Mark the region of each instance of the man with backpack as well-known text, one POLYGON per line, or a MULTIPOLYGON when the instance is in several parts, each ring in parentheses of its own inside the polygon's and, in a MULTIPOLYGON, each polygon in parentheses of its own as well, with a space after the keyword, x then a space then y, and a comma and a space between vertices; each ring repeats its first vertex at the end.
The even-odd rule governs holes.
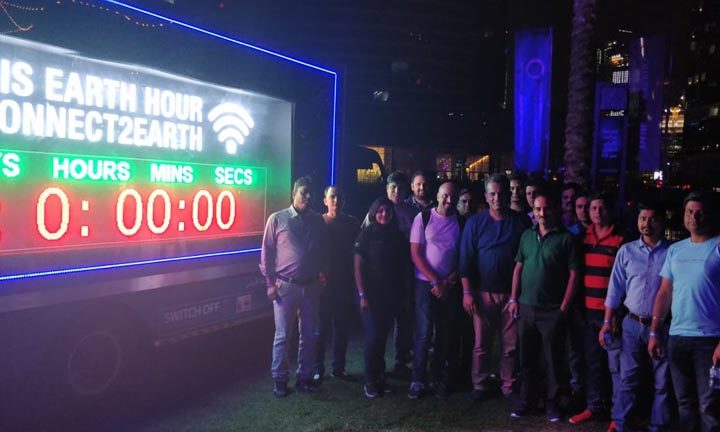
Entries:
POLYGON ((447 361, 449 333, 449 323, 454 304, 452 299, 458 299, 459 291, 457 276, 457 260, 461 230, 460 218, 456 213, 457 190, 453 183, 447 182, 440 186, 437 196, 437 207, 421 211, 415 218, 411 229, 410 244, 411 257, 415 266, 415 342, 412 381, 408 393, 409 399, 416 399, 420 397, 425 387, 427 358, 434 327, 435 335, 431 365, 431 374, 430 387, 437 397, 444 399, 447 395, 447 361))

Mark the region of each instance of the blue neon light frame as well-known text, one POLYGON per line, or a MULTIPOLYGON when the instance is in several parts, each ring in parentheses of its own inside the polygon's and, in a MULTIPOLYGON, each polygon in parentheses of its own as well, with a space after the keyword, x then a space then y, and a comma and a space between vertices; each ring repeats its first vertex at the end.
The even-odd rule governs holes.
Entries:
MULTIPOLYGON (((336 135, 337 131, 337 96, 338 72, 322 67, 255 45, 200 27, 116 0, 100 0, 144 15, 206 35, 254 50, 332 76, 333 82, 331 144, 330 173, 329 184, 335 184, 336 135)), ((226 256, 247 254, 260 252, 260 248, 235 250, 167 258, 77 267, 16 274, 0 275, 0 282, 24 279, 64 275, 93 271, 123 268, 163 263, 175 262, 226 256)))

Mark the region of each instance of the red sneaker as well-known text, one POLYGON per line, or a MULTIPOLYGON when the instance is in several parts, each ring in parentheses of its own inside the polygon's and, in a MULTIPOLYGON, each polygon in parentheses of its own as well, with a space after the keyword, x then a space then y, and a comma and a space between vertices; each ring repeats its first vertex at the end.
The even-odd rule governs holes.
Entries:
POLYGON ((589 410, 587 409, 582 412, 573 416, 569 419, 570 423, 575 424, 580 424, 588 421, 593 419, 596 416, 589 410))
POLYGON ((607 430, 607 432, 615 432, 616 430, 616 423, 613 419, 610 424, 607 430))

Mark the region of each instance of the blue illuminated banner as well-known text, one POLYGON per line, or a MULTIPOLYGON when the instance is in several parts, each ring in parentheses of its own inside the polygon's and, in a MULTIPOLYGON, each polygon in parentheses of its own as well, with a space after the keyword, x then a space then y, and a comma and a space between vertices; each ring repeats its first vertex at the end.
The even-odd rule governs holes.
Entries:
POLYGON ((546 170, 550 135, 550 111, 552 64, 552 29, 541 29, 517 32, 515 36, 515 70, 514 93, 514 119, 515 141, 514 164, 515 168, 529 172, 538 172, 546 170))
POLYGON ((662 169, 662 157, 661 134, 660 126, 663 107, 666 55, 665 49, 666 41, 662 36, 642 36, 631 41, 630 81, 630 91, 638 95, 640 102, 638 141, 638 167, 640 171, 649 172, 662 169))

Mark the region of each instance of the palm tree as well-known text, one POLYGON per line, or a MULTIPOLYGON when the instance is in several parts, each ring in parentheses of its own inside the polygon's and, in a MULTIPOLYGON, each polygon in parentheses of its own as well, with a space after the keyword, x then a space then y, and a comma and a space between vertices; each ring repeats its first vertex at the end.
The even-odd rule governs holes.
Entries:
POLYGON ((566 119, 565 140, 565 182, 573 182, 583 185, 587 183, 588 177, 588 162, 592 147, 594 79, 593 54, 596 19, 599 6, 599 0, 573 0, 573 7, 569 79, 568 90, 568 110, 566 119))

